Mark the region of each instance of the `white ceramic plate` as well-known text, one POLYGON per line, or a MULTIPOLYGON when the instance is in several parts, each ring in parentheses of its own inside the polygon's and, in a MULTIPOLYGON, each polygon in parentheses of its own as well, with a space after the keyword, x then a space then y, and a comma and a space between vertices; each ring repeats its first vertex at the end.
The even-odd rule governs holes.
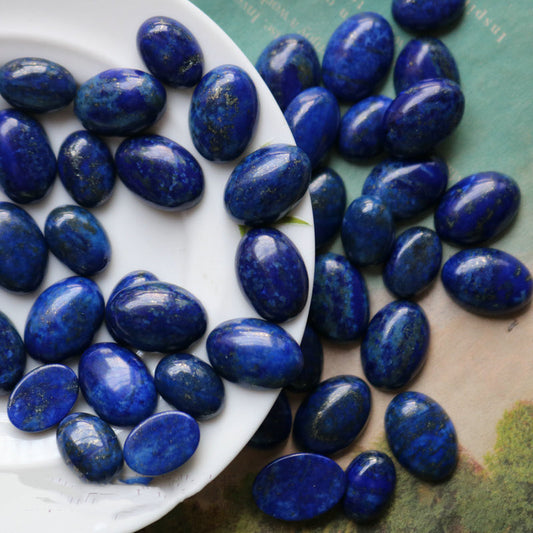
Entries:
MULTIPOLYGON (((104 485, 82 482, 63 464, 56 447, 54 430, 28 435, 11 426, 6 416, 6 397, 0 399, 0 493, 2 504, 2 530, 11 533, 31 531, 107 532, 134 531, 160 518, 180 502, 198 491, 221 472, 243 447, 267 414, 277 394, 273 391, 252 391, 226 382, 226 401, 222 413, 212 420, 202 423, 200 444, 193 458, 174 473, 155 479, 148 486, 118 482, 104 485)), ((110 202, 93 211, 108 232, 112 247, 112 260, 106 271, 94 278, 106 298, 120 277, 135 269, 147 269, 163 280, 178 284, 195 294, 205 306, 208 314, 208 332, 223 320, 243 316, 257 316, 240 291, 234 271, 234 254, 240 238, 239 226, 226 214, 223 202, 223 189, 234 164, 216 164, 206 161, 195 151, 188 130, 188 108, 192 90, 169 90, 166 116, 151 130, 174 139, 193 153, 203 167, 206 183, 203 199, 196 208, 180 213, 161 212, 145 204, 118 182, 110 202)), ((145 69, 136 49, 136 32, 143 20, 155 15, 170 16, 185 24, 197 38, 205 54, 205 71, 224 63, 235 63, 248 71, 258 88, 260 111, 256 131, 247 152, 272 142, 293 143, 292 136, 275 101, 246 57, 216 24, 186 0, 93 0, 89 1, 55 0, 0 0, 0 64, 17 57, 36 56, 54 60, 69 69, 80 83, 108 67, 128 67, 145 69)), ((310 200, 307 196, 291 214, 309 224, 285 224, 280 227, 297 245, 303 256, 310 275, 311 287, 314 259, 314 238, 310 200)), ((68 133, 82 128, 69 109, 41 118, 55 153, 68 133)), ((22 335, 27 313, 37 294, 15 295, 0 289, 0 309, 8 315, 22 335)), ((57 179, 53 189, 44 201, 26 207, 42 229, 47 214, 55 206, 73 202, 57 179)), ((72 274, 51 255, 42 289, 72 274)), ((298 340, 302 337, 308 306, 301 315, 283 326, 298 340)), ((206 360, 205 337, 190 350, 206 360)), ((151 370, 156 366, 157 356, 145 353, 144 358, 151 370)), ((103 326, 95 341, 111 340, 103 326)), ((88 406, 80 399, 73 410, 87 410, 88 406)), ((128 431, 118 429, 119 438, 124 439, 128 431)), ((29 360, 27 370, 37 365, 29 360)), ((158 410, 167 407, 161 399, 158 410)))

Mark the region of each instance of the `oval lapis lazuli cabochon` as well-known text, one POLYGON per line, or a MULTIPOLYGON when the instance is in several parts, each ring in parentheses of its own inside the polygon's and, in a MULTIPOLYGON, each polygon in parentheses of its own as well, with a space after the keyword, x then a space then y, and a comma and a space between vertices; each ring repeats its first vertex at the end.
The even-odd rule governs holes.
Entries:
POLYGON ((24 344, 21 337, 14 325, 6 315, 0 311, 0 396, 10 391, 18 382, 22 376, 26 365, 26 354, 24 344))
POLYGON ((280 444, 286 440, 289 436, 292 428, 292 415, 290 403, 286 393, 282 390, 269 412, 259 427, 249 441, 247 445, 257 448, 264 449, 271 448, 280 444))

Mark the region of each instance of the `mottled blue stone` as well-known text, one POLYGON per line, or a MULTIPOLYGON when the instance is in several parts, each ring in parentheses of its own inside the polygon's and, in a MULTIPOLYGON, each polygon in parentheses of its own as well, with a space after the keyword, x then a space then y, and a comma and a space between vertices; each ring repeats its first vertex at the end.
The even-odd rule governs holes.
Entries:
POLYGON ((292 414, 289 400, 285 392, 281 391, 278 397, 264 420, 247 444, 253 448, 265 449, 275 447, 288 439, 292 426, 292 414))
POLYGON ((36 360, 48 363, 59 362, 63 360, 80 354, 91 345, 93 337, 103 321, 104 313, 104 300, 99 288, 94 282, 87 278, 74 276, 55 283, 43 291, 37 298, 29 312, 25 326, 24 339, 27 353, 36 360))
POLYGON ((458 457, 458 450, 457 439, 454 425, 445 411, 437 402, 423 393, 411 391, 405 391, 396 395, 387 407, 385 415, 385 427, 387 439, 393 455, 403 467, 416 476, 427 481, 438 482, 448 478, 453 472, 456 466, 458 457))
POLYGON ((321 66, 316 51, 311 43, 304 36, 297 34, 287 34, 278 37, 270 42, 262 51, 255 65, 256 68, 275 98, 282 111, 284 111, 293 98, 308 88, 320 85, 321 77, 321 66))
POLYGON ((322 63, 322 74, 324 85, 340 99, 352 102, 356 102, 371 95, 386 75, 392 63, 394 51, 394 36, 390 25, 387 20, 377 13, 369 12, 363 12, 355 15, 342 22, 333 33, 326 46, 322 63))
POLYGON ((129 467, 140 474, 153 476, 166 474, 178 468, 191 458, 196 450, 200 437, 200 430, 197 422, 190 415, 177 411, 164 411, 153 415, 149 418, 135 427, 129 434, 124 443, 124 458, 129 467))
POLYGON ((296 146, 281 144, 275 144, 260 148, 247 156, 236 166, 227 182, 224 195, 224 202, 229 213, 237 220, 251 226, 264 225, 277 221, 290 211, 302 198, 307 190, 311 176, 312 170, 310 160, 304 151, 296 146))
POLYGON ((412 160, 386 159, 375 166, 365 180, 362 190, 362 194, 379 196, 387 205, 391 211, 395 219, 407 219, 420 214, 426 209, 432 205, 441 197, 445 190, 448 182, 448 167, 444 160, 435 156, 426 159, 412 160))
POLYGON ((467 0, 393 0, 392 5, 392 14, 396 22, 405 29, 415 32, 433 30, 445 27, 456 21, 462 14, 467 0))
POLYGON ((441 40, 431 37, 420 37, 422 38, 413 39, 408 42, 399 54, 395 64, 393 76, 395 90, 397 94, 407 89, 414 84, 426 79, 437 78, 446 78, 460 84, 460 74, 455 60, 451 52, 448 48, 441 40))
POLYGON ((167 402, 177 409, 186 413, 198 420, 206 420, 218 414, 222 407, 225 395, 225 391, 223 381, 209 364, 193 355, 184 353, 168 355, 160 360, 155 370, 154 377, 156 389, 167 402))
POLYGON ((320 381, 322 373, 323 367, 324 356, 322 344, 319 336, 311 326, 307 324, 304 331, 300 345, 302 352, 304 364, 302 370, 298 376, 286 386, 286 389, 295 392, 308 392, 316 387, 320 381))
POLYGON ((390 255, 383 270, 383 279, 386 286, 397 298, 410 298, 420 293, 431 284, 438 274, 442 260, 442 244, 437 234, 431 229, 419 226, 414 226, 404 231, 397 237, 390 255))
POLYGON ((298 376, 303 367, 303 358, 301 349, 297 342, 283 329, 279 326, 261 319, 251 318, 244 318, 225 321, 212 330, 207 339, 206 346, 209 359, 211 364, 219 375, 228 380, 250 388, 280 388, 285 386, 298 376))
POLYGON ((71 73, 64 67, 52 61, 43 58, 31 57, 23 57, 9 61, 0 68, 0 95, 13 107, 32 113, 39 113, 53 111, 66 106, 73 100, 76 90, 76 83, 71 73))
POLYGON ((63 142, 60 147, 57 160, 59 177, 63 185, 71 197, 80 205, 87 208, 95 207, 102 204, 109 199, 115 184, 115 169, 113 157, 107 144, 98 137, 85 130, 80 130, 70 134, 63 142))
POLYGON ((393 462, 385 453, 375 450, 368 450, 355 457, 346 470, 347 486, 343 501, 343 509, 346 516, 358 523, 365 523, 375 520, 380 517, 391 502, 396 485, 396 470, 393 462))
POLYGON ((385 113, 392 101, 389 97, 379 95, 377 96, 370 96, 353 105, 343 116, 340 125, 337 143, 340 154, 349 161, 357 161, 362 159, 374 157, 382 153, 384 146, 385 132, 383 121, 385 113))
POLYGON ((274 228, 252 228, 242 238, 237 249, 235 261, 237 277, 240 285, 253 307, 261 317, 274 322, 283 322, 298 315, 303 309, 307 301, 309 289, 309 279, 305 264, 298 250, 291 240, 282 232, 274 228))
POLYGON ((193 155, 179 144, 168 138, 159 135, 152 134, 125 139, 119 146, 115 154, 115 162, 118 175, 123 183, 133 192, 157 207, 170 210, 180 210, 187 209, 195 205, 200 201, 204 188, 204 178, 202 169, 193 155))
POLYGON ((107 328, 115 340, 141 350, 169 353, 183 350, 203 335, 207 326, 207 317, 204 307, 194 295, 182 287, 162 281, 150 281, 128 287, 120 291, 107 303, 105 317, 107 328))
POLYGON ((44 236, 31 215, 22 208, 9 202, 0 202, 0 286, 14 292, 30 292, 36 289, 41 283, 45 273, 48 261, 48 249, 44 236))
POLYGON ((298 447, 305 451, 329 455, 337 452, 347 447, 358 437, 366 425, 371 410, 371 395, 369 387, 364 381, 357 377, 349 375, 339 375, 321 382, 314 390, 310 392, 300 405, 294 417, 293 436, 298 447))
POLYGON ((158 278, 152 273, 148 271, 144 270, 135 270, 123 276, 115 286, 112 291, 108 299, 110 301, 122 290, 129 287, 142 284, 149 281, 158 281, 158 278))
POLYGON ((194 90, 189 111, 189 128, 194 145, 200 154, 207 159, 213 161, 230 161, 240 156, 248 145, 254 131, 258 112, 258 100, 255 85, 247 73, 239 67, 234 65, 220 65, 205 74, 194 90))
POLYGON ((84 397, 89 404, 102 419, 110 424, 121 426, 133 426, 150 416, 155 410, 157 403, 157 393, 153 378, 143 361, 137 355, 125 348, 113 343, 104 342, 94 344, 84 351, 80 359, 78 372, 80 387, 84 397))
POLYGON ((98 417, 91 414, 78 412, 68 415, 60 424, 57 429, 56 438, 59 451, 66 464, 82 478, 95 482, 105 482, 111 480, 121 469, 123 465, 123 457, 122 450, 119 440, 110 426, 98 417))
POLYGON ((105 230, 96 217, 89 211, 81 206, 73 205, 67 205, 54 208, 46 217, 44 235, 50 251, 64 264, 79 276, 91 276, 105 269, 111 259, 111 246, 105 230))
POLYGON ((460 251, 448 259, 443 266, 441 276, 444 287, 456 302, 470 311, 480 314, 493 315, 500 315, 519 310, 524 307, 530 302, 532 293, 532 280, 530 271, 522 262, 509 253, 493 248, 473 248, 460 251))
POLYGON ((59 423, 70 411, 78 397, 78 380, 75 373, 70 367, 60 364, 49 364, 35 368, 22 378, 10 394, 7 406, 7 414, 12 424, 19 429, 28 432, 36 432, 48 429, 59 423))
POLYGON ((342 469, 333 460, 319 454, 305 453, 296 453, 281 457, 270 463, 261 470, 254 481, 252 492, 256 504, 264 513, 278 519, 286 521, 297 521, 310 519, 319 516, 332 508, 342 499, 346 486, 346 477, 342 469))
POLYGON ((162 16, 157 16, 146 19, 137 31, 137 48, 148 70, 157 78, 164 83, 172 87, 192 87, 199 82, 203 74, 204 60, 200 45, 188 28, 173 18, 162 16))
POLYGON ((45 131, 39 122, 33 118, 20 111, 11 109, 0 110, 0 185, 7 196, 16 203, 24 204, 41 199, 47 194, 54 181, 56 173, 56 159, 45 131))
POLYGON ((24 345, 22 339, 14 325, 6 315, 0 311, 0 396, 12 390, 22 377, 26 363, 26 354, 24 345))
POLYGON ((309 318, 311 324, 318 333, 330 339, 340 341, 350 341, 358 339, 364 332, 367 326, 369 318, 369 304, 367 287, 363 277, 356 267, 352 265, 348 259, 338 254, 329 252, 316 257, 313 290, 309 318))
POLYGON ((285 110, 284 115, 294 137, 296 143, 308 156, 314 168, 321 162, 335 142, 340 122, 340 113, 339 106, 335 97, 328 89, 321 87, 311 87, 298 94, 289 104, 285 110))
POLYGON ((378 196, 369 196, 363 195, 353 200, 345 212, 341 228, 341 239, 346 256, 355 266, 364 266, 383 263, 387 259, 393 245, 395 228, 392 214, 385 203, 378 196))
POLYGON ((434 220, 436 231, 443 240, 459 245, 478 245, 501 234, 515 219, 520 206, 521 196, 519 185, 513 178, 498 172, 481 172, 462 179, 446 191, 439 204, 435 213, 434 220))
POLYGON ((114 68, 99 73, 83 83, 78 89, 74 101, 74 111, 76 115, 86 129, 97 135, 114 136, 124 136, 136 134, 153 125, 163 114, 166 104, 166 90, 159 80, 152 75, 137 69, 123 68, 114 68))
POLYGON ((366 377, 373 386, 387 390, 396 390, 408 385, 420 371, 426 359, 430 336, 430 327, 426 316, 422 308, 417 303, 406 301, 393 301, 378 311, 371 320, 361 343, 361 362, 366 377))

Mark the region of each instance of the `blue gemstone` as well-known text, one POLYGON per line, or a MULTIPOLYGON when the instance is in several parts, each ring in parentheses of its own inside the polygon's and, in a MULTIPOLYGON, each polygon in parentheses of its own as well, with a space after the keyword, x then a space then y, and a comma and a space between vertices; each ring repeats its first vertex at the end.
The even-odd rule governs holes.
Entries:
POLYGON ((322 344, 320 338, 311 326, 308 323, 305 328, 303 336, 300 345, 302 352, 304 364, 302 370, 298 376, 286 386, 287 390, 294 392, 308 392, 316 387, 320 381, 322 373, 324 356, 322 344))
POLYGON ((115 154, 115 161, 118 174, 121 180, 130 190, 157 207, 170 210, 181 210, 189 208, 195 205, 200 201, 204 188, 204 178, 202 169, 194 156, 179 144, 163 136, 152 134, 125 139, 119 146, 115 154))
POLYGON ((191 354, 181 353, 169 355, 161 359, 156 368, 154 376, 156 389, 167 402, 177 409, 190 415, 198 420, 206 420, 218 414, 222 407, 225 395, 225 391, 223 381, 209 364, 191 354))
POLYGON ((285 110, 284 115, 294 137, 296 143, 308 156, 313 167, 317 166, 327 154, 335 142, 340 122, 340 113, 339 106, 335 97, 330 91, 322 87, 311 87, 298 94, 290 103, 285 110))
POLYGON ((56 173, 56 159, 48 140, 46 133, 38 121, 20 111, 10 109, 0 110, 0 185, 7 196, 15 202, 24 204, 41 199, 47 194, 54 181, 56 173))
POLYGON ((360 196, 352 201, 345 212, 341 229, 341 239, 346 256, 355 266, 363 266, 379 264, 387 260, 393 244, 395 228, 392 214, 385 203, 379 197, 371 196, 360 196))
POLYGON ((0 311, 0 396, 12 390, 22 377, 26 363, 26 354, 23 342, 18 332, 13 324, 5 314, 0 311))
POLYGON ((217 326, 208 336, 206 345, 209 358, 211 364, 219 375, 228 380, 250 388, 280 388, 285 386, 298 376, 303 367, 303 358, 301 349, 297 342, 283 329, 279 326, 261 319, 251 318, 229 320, 217 326))
POLYGON ((346 477, 342 469, 333 460, 318 454, 306 453, 295 453, 278 458, 263 468, 257 476, 253 485, 253 495, 256 505, 266 514, 278 519, 288 521, 299 521, 313 518, 322 514, 334 507, 342 499, 346 486, 346 477))
POLYGON ((198 424, 190 415, 177 411, 164 411, 153 415, 135 427, 129 434, 124 443, 124 458, 129 467, 136 472, 145 475, 153 476, 165 474, 176 469, 190 459, 196 450, 200 437, 200 432, 198 424))
POLYGON ((48 429, 59 423, 70 411, 78 397, 78 380, 75 373, 70 367, 60 364, 50 364, 35 368, 23 377, 15 387, 10 395, 7 407, 7 412, 10 422, 19 429, 28 432, 36 432, 48 429))
POLYGON ((462 15, 467 0, 418 0, 414 2, 411 0, 393 0, 392 5, 392 14, 396 22, 405 29, 415 32, 425 31, 438 29, 449 25, 456 20, 462 15))
POLYGON ((311 324, 318 333, 330 339, 340 341, 349 341, 358 339, 364 332, 367 326, 369 318, 369 304, 367 287, 364 279, 356 267, 351 264, 348 259, 338 254, 330 252, 318 256, 315 262, 314 284, 309 316, 311 324))
POLYGON ((281 391, 279 395, 268 414, 253 436, 249 440, 248 445, 255 448, 264 449, 271 448, 276 446, 287 440, 290 434, 292 426, 292 414, 290 404, 287 396, 285 392, 281 391))
POLYGON ((96 217, 89 211, 81 206, 71 205, 66 205, 55 208, 49 213, 45 222, 45 228, 44 235, 50 251, 64 264, 79 276, 92 276, 106 268, 111 258, 111 248, 109 240, 105 231, 96 217))
POLYGON ((378 311, 371 320, 361 344, 361 361, 366 378, 375 387, 387 390, 396 390, 405 386, 418 374, 426 360, 430 337, 429 323, 423 310, 418 304, 407 301, 393 301, 378 311))
POLYGON ((192 87, 198 83, 202 77, 204 62, 203 54, 200 46, 193 34, 181 23, 169 17, 156 16, 145 20, 138 30, 137 35, 137 47, 142 58, 149 71, 162 82, 172 87, 192 87))
POLYGON ((236 254, 236 270, 239 283, 251 304, 260 316, 274 322, 283 322, 298 315, 303 309, 307 301, 309 286, 309 280, 305 264, 299 252, 291 240, 279 230, 272 228, 253 228, 244 235, 239 244, 236 254))
POLYGON ((396 486, 396 473, 394 464, 387 454, 374 450, 370 450, 361 453, 352 461, 346 470, 347 486, 343 501, 343 510, 348 517, 358 523, 365 523, 375 520, 380 517, 390 503, 396 486))
POLYGON ((527 305, 531 299, 532 291, 532 281, 530 272, 526 266, 515 257, 503 251, 492 248, 474 248, 460 251, 448 259, 442 268, 441 277, 445 288, 455 301, 470 311, 480 314, 500 315, 519 310, 527 305))
POLYGON ((123 465, 123 456, 120 442, 110 426, 96 416, 85 413, 74 413, 65 417, 58 427, 56 438, 59 451, 65 463, 81 477, 90 481, 97 482, 109 481, 119 472, 123 465))
POLYGON ((103 204, 110 196, 115 184, 115 169, 113 157, 107 144, 98 137, 85 130, 81 130, 72 133, 64 140, 59 150, 57 161, 60 180, 71 197, 81 206, 89 208, 103 204))
POLYGON ((103 297, 97 285, 89 279, 82 277, 69 277, 50 286, 39 295, 29 312, 25 327, 24 338, 27 353, 36 360, 48 363, 59 362, 63 360, 80 354, 91 345, 93 337, 103 321, 104 311, 104 302, 103 297))
POLYGON ((221 65, 206 73, 194 90, 189 111, 189 129, 195 147, 202 156, 211 161, 230 161, 240 156, 248 145, 254 130, 258 113, 258 104, 257 93, 253 82, 247 73, 239 67, 234 65, 221 65))
POLYGON ((327 455, 340 451, 352 443, 360 434, 366 425, 371 410, 371 395, 369 387, 364 381, 357 377, 349 375, 340 375, 328 379, 320 383, 304 400, 300 405, 294 417, 293 436, 296 443, 302 450, 327 455))
POLYGON ((48 249, 43 234, 30 214, 17 205, 7 202, 0 202, 0 286, 14 292, 30 292, 36 289, 42 282, 48 262, 48 249))
POLYGON ((144 270, 135 270, 122 277, 113 289, 110 295, 108 300, 111 301, 120 291, 124 289, 135 285, 139 285, 149 281, 158 281, 158 278, 152 273, 148 271, 144 270))
POLYGON ((157 403, 157 393, 152 376, 142 360, 136 355, 125 348, 115 344, 106 342, 93 344, 82 354, 79 364, 79 377, 80 387, 84 397, 89 404, 102 419, 110 424, 121 426, 131 426, 137 424, 151 415, 155 410, 157 403))
POLYGON ((387 439, 393 455, 403 467, 416 476, 427 481, 438 482, 448 478, 453 472, 457 464, 458 452, 457 438, 454 426, 444 409, 434 400, 422 393, 410 391, 405 391, 395 396, 386 409, 385 418, 385 427, 387 439))
POLYGON ((124 136, 136 134, 153 125, 163 114, 166 104, 166 90, 159 80, 150 74, 139 70, 126 68, 116 68, 104 71, 96 75, 85 82, 79 87, 74 100, 74 112, 85 128, 94 134, 110 136, 124 136))
POLYGON ((355 15, 345 20, 334 32, 327 43, 322 63, 322 74, 324 85, 340 99, 349 101, 356 102, 371 95, 387 73, 392 63, 394 50, 394 37, 391 26, 381 15, 371 12, 363 12, 355 15))
POLYGON ((293 98, 306 89, 320 85, 321 77, 321 68, 317 54, 312 44, 304 36, 297 34, 287 34, 272 40, 262 51, 255 66, 261 76, 274 96, 280 108, 284 111, 293 98))
POLYGON ((501 234, 515 219, 520 205, 521 195, 519 187, 516 181, 507 175, 496 172, 481 172, 462 179, 446 191, 437 208, 434 219, 436 231, 442 239, 458 245, 477 245, 501 234))

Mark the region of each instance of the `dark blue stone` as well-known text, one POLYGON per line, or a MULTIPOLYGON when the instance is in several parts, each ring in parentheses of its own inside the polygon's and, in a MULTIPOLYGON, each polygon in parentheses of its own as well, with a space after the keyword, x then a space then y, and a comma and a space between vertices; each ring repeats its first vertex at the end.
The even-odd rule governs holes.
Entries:
POLYGON ((385 427, 387 439, 393 455, 403 467, 416 476, 427 481, 438 482, 448 478, 453 472, 456 466, 458 457, 458 450, 457 439, 454 425, 445 411, 436 401, 422 393, 411 391, 405 391, 395 396, 386 409, 385 418, 385 427))
POLYGON ((339 106, 335 97, 329 90, 322 87, 311 87, 298 94, 290 103, 285 110, 284 115, 294 137, 296 143, 308 156, 313 167, 317 166, 327 154, 335 142, 340 122, 340 113, 339 106))
POLYGON ((434 219, 436 231, 442 239, 458 245, 476 245, 493 238, 502 233, 515 219, 519 209, 521 198, 520 190, 516 181, 507 175, 496 172, 481 172, 462 179, 446 191, 437 208, 434 219))
POLYGON ((23 377, 12 391, 7 406, 7 414, 12 424, 19 429, 28 432, 36 432, 48 429, 59 423, 70 411, 78 397, 78 380, 75 373, 70 367, 60 364, 50 364, 35 368, 23 377))
POLYGON ((181 353, 169 355, 161 359, 156 368, 154 376, 156 389, 167 402, 177 409, 186 413, 198 420, 206 420, 219 413, 222 407, 225 395, 224 383, 211 366, 204 361, 190 354, 181 353))
POLYGON ((414 226, 404 231, 397 237, 390 255, 383 270, 383 279, 386 286, 397 298, 410 298, 420 293, 431 284, 438 274, 442 260, 442 244, 437 234, 429 228, 414 226))
POLYGON ((247 156, 237 165, 231 174, 226 186, 224 196, 225 205, 231 215, 239 221, 251 226, 270 224, 280 219, 292 209, 302 198, 307 190, 311 176, 312 170, 309 158, 304 151, 296 146, 281 144, 275 144, 260 148, 247 156))
POLYGON ((84 397, 89 404, 102 419, 110 424, 121 426, 133 426, 150 416, 155 410, 157 403, 157 393, 153 378, 143 361, 137 355, 125 348, 113 343, 94 343, 81 356, 78 370, 80 387, 84 397))
POLYGON ((407 301, 393 301, 381 309, 371 320, 361 344, 361 361, 366 378, 375 387, 387 390, 396 390, 405 386, 418 374, 426 360, 430 337, 429 323, 423 310, 418 304, 407 301))
POLYGON ((431 79, 419 82, 401 93, 393 100, 384 117, 385 137, 385 148, 391 155, 402 158, 414 158, 423 157, 457 128, 463 116, 465 104, 464 96, 458 84, 450 80, 444 79, 431 79))
POLYGON ((136 270, 129 273, 120 279, 113 289, 108 299, 110 301, 122 290, 129 287, 142 284, 149 281, 158 281, 158 278, 152 273, 148 271, 144 270, 136 270))
POLYGON ((356 102, 372 94, 388 72, 393 59, 394 47, 394 36, 390 24, 381 15, 371 12, 364 12, 355 15, 343 21, 334 32, 327 43, 322 63, 322 74, 324 85, 341 100, 356 102))
POLYGON ((446 78, 460 84, 460 77, 458 68, 454 58, 447 46, 439 39, 431 37, 421 37, 408 42, 399 54, 395 64, 393 77, 395 90, 397 94, 407 89, 414 84, 426 79, 437 78, 446 78))
POLYGON ((351 264, 348 259, 338 254, 329 252, 318 256, 315 262, 315 268, 313 290, 309 318, 311 324, 318 333, 330 339, 340 341, 350 341, 358 339, 364 332, 367 326, 369 318, 369 301, 365 280, 356 267, 351 264))
POLYGON ((252 228, 242 238, 236 251, 236 270, 239 283, 253 307, 261 317, 274 322, 283 322, 298 315, 304 308, 308 298, 309 284, 308 275, 305 264, 299 252, 291 240, 280 231, 274 228, 252 228))
POLYGON ((405 29, 415 32, 425 31, 438 29, 449 25, 456 20, 462 15, 467 0, 393 0, 392 5, 392 14, 396 22, 405 29))
POLYGON ((341 230, 341 239, 346 256, 355 266, 364 266, 383 263, 388 257, 394 241, 394 223, 392 214, 385 203, 378 196, 360 196, 352 201, 344 215, 341 230))
POLYGON ((0 110, 0 185, 7 196, 15 202, 24 204, 41 199, 47 194, 55 178, 56 172, 56 159, 48 140, 46 133, 40 124, 33 118, 20 111, 10 109, 0 110))
POLYGON ((247 73, 239 67, 234 65, 220 65, 205 74, 195 89, 192 98, 189 113, 189 128, 194 145, 200 154, 207 159, 213 161, 230 161, 240 156, 248 145, 254 130, 258 113, 258 104, 257 93, 253 82, 247 73))
POLYGON ((43 234, 30 214, 17 205, 7 202, 0 202, 0 285, 8 290, 18 292, 30 292, 36 289, 41 283, 45 273, 48 261, 48 249, 43 234))
POLYGON ((244 318, 225 321, 212 330, 207 339, 206 347, 210 362, 218 374, 228 380, 250 388, 280 388, 285 386, 298 376, 303 367, 303 358, 301 349, 297 342, 283 329, 279 326, 261 319, 251 318, 244 318))
POLYGON ((98 137, 85 130, 81 130, 72 133, 66 138, 60 147, 57 160, 59 177, 65 188, 72 198, 81 206, 89 208, 103 204, 110 196, 115 184, 115 169, 113 157, 107 144, 98 137))
POLYGON ((202 77, 204 62, 203 54, 200 46, 193 34, 182 24, 173 18, 162 16, 157 16, 146 19, 137 31, 137 47, 142 58, 149 71, 162 82, 172 87, 192 87, 198 83, 202 77))
POLYGON ((13 324, 5 314, 0 311, 0 396, 12 390, 22 377, 26 363, 26 354, 24 345, 21 337, 13 324))
POLYGON ((107 303, 105 317, 107 328, 116 341, 141 350, 162 352, 166 353, 177 352, 186 348, 204 334, 207 324, 207 317, 204 307, 196 297, 185 289, 176 285, 160 281, 152 281, 139 284, 135 284, 120 291, 107 303))
POLYGON ((59 362, 63 360, 80 354, 91 345, 93 337, 103 321, 104 313, 104 300, 99 288, 94 282, 87 278, 81 277, 69 277, 50 286, 39 295, 29 312, 25 327, 24 338, 27 353, 36 360, 48 363, 59 362))
POLYGON ((264 449, 271 448, 276 446, 287 440, 290 434, 292 426, 292 414, 290 404, 287 396, 285 392, 281 391, 279 395, 268 414, 248 443, 248 445, 255 448, 264 449))
POLYGON ((162 475, 177 469, 192 457, 198 445, 200 437, 200 430, 197 422, 190 415, 177 411, 164 411, 153 415, 133 429, 124 442, 124 458, 129 467, 140 474, 152 476, 162 475))
POLYGON ((442 159, 434 156, 428 159, 410 160, 386 159, 375 166, 365 180, 362 190, 362 194, 379 196, 387 205, 396 219, 407 219, 418 215, 437 201, 445 191, 448 181, 448 168, 446 162, 442 159))
POLYGON ((52 61, 46 59, 33 57, 25 57, 12 60, 0 67, 0 95, 13 107, 32 113, 39 113, 53 111, 66 106, 73 100, 76 90, 76 83, 71 73, 64 67, 52 61))
POLYGON ((328 379, 320 383, 304 400, 300 405, 294 417, 293 436, 296 443, 302 450, 327 455, 340 451, 352 443, 360 435, 366 424, 371 410, 371 395, 369 387, 364 381, 357 377, 349 375, 340 375, 328 379))
POLYGON ((189 208, 195 205, 200 201, 204 188, 204 179, 203 172, 199 164, 192 154, 176 142, 159 135, 152 134, 125 139, 120 145, 115 154, 115 162, 118 175, 123 183, 133 192, 157 207, 170 210, 181 210, 189 208))
POLYGON ((287 34, 272 40, 262 51, 255 66, 261 76, 271 91, 282 111, 284 111, 293 98, 308 88, 320 85, 321 77, 321 68, 317 54, 312 44, 304 36, 297 34, 287 34))
POLYGON ((297 521, 310 519, 320 515, 331 509, 342 499, 346 486, 346 476, 342 470, 335 461, 321 455, 309 453, 295 453, 278 458, 263 468, 257 476, 253 485, 253 497, 259 509, 268 515, 281 520, 290 521, 297 521))
POLYGON ((286 386, 287 390, 294 392, 308 392, 317 386, 320 381, 322 373, 324 357, 322 344, 320 338, 311 326, 308 323, 305 328, 303 336, 300 345, 302 352, 304 364, 302 370, 298 376, 286 386))
POLYGON ((532 293, 532 281, 530 272, 526 266, 515 257, 503 251, 492 248, 474 248, 460 251, 448 259, 442 268, 441 277, 445 288, 456 302, 470 311, 480 314, 500 315, 519 310, 524 307, 530 302, 532 293))
POLYGON ((166 104, 166 90, 159 80, 150 74, 139 70, 127 68, 117 68, 104 71, 89 79, 80 86, 76 94, 74 102, 74 111, 76 115, 86 129, 97 135, 116 136, 124 136, 136 134, 153 125, 163 114, 166 104))
POLYGON ((105 482, 111 480, 121 469, 123 465, 123 457, 122 450, 119 440, 110 426, 98 417, 87 413, 74 413, 65 417, 57 429, 56 439, 59 451, 66 464, 82 478, 95 482, 105 482))
POLYGON ((353 105, 343 116, 340 125, 337 143, 340 154, 349 161, 355 161, 376 156, 382 153, 384 146, 385 132, 383 121, 385 113, 393 99, 380 95, 378 96, 370 96, 353 105))
POLYGON ((375 520, 381 516, 390 503, 396 486, 396 473, 394 464, 387 454, 374 450, 370 450, 361 453, 352 461, 346 470, 347 486, 343 501, 343 510, 348 517, 358 523, 365 523, 375 520))
POLYGON ((81 206, 73 205, 65 205, 53 209, 47 216, 44 233, 46 241, 50 250, 60 261, 77 274, 83 276, 91 276, 105 269, 111 259, 111 245, 104 229, 96 217, 89 211, 81 206))

